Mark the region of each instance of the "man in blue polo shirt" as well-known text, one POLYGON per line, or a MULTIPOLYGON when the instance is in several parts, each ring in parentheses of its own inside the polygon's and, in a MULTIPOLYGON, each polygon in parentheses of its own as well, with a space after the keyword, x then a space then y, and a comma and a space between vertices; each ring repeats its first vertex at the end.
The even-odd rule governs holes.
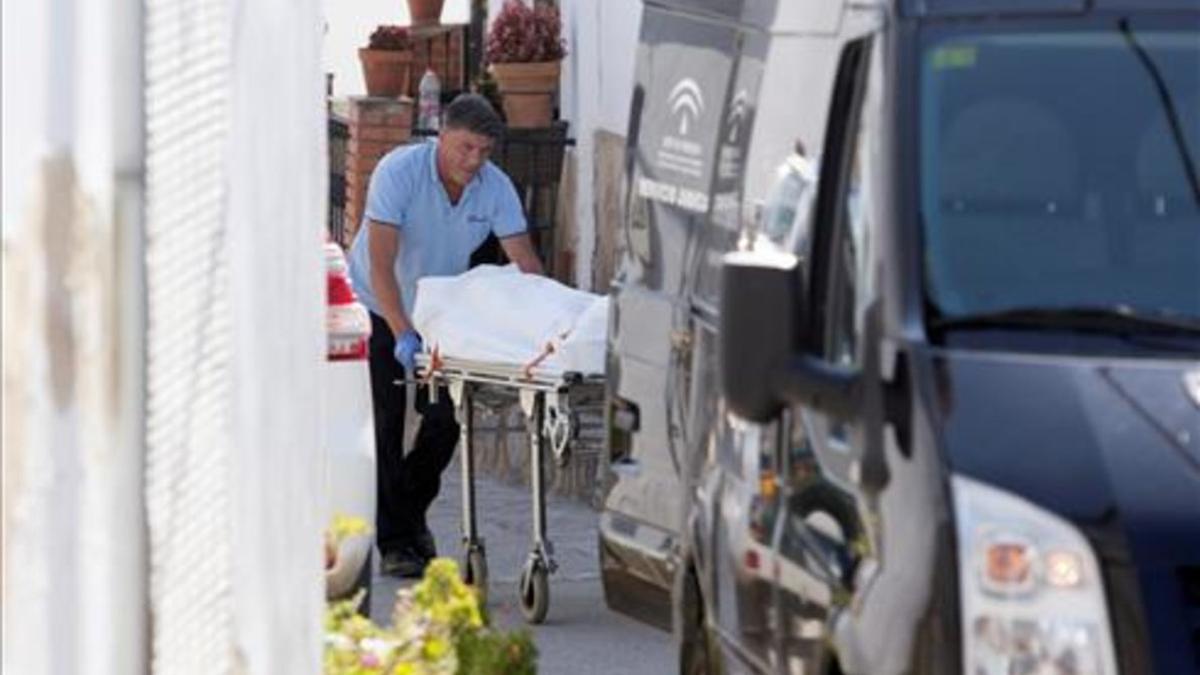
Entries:
POLYGON ((470 256, 491 232, 497 236, 507 257, 525 273, 544 272, 528 234, 520 202, 509 178, 487 158, 505 128, 487 100, 467 93, 449 104, 437 142, 402 146, 385 155, 371 175, 363 223, 348 256, 351 282, 360 300, 371 312, 370 363, 377 458, 377 502, 376 535, 383 573, 398 576, 419 576, 437 551, 424 517, 440 486, 440 475, 451 459, 460 433, 449 397, 443 390, 432 404, 419 388, 415 405, 422 418, 411 453, 404 455, 405 388, 394 383, 413 371, 413 358, 423 344, 411 321, 419 278, 456 275, 468 270, 470 256))

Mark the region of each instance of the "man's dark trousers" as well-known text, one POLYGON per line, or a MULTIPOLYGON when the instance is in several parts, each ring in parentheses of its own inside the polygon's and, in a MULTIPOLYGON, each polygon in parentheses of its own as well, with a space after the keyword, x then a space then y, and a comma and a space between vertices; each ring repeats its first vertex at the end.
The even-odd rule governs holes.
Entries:
POLYGON ((460 429, 454 415, 454 408, 445 387, 439 389, 436 404, 429 401, 427 386, 418 386, 415 407, 421 418, 412 453, 404 454, 404 424, 406 388, 397 382, 405 380, 405 370, 394 358, 394 336, 383 318, 371 312, 372 326, 369 353, 376 448, 377 490, 376 541, 381 555, 403 550, 414 542, 416 537, 426 530, 425 513, 440 489, 440 476, 452 459, 460 429))

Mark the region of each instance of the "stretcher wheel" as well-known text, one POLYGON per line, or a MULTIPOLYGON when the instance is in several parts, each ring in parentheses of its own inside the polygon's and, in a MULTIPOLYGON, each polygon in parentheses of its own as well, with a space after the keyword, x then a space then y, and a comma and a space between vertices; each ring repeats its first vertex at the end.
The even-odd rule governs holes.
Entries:
POLYGON ((486 556, 482 549, 472 549, 467 554, 463 567, 463 582, 474 587, 478 595, 479 604, 484 607, 487 603, 488 585, 488 572, 486 556))
POLYGON ((549 603, 549 596, 548 573, 544 564, 539 561, 532 561, 525 566, 520 579, 519 592, 521 608, 527 622, 531 624, 539 624, 543 622, 547 614, 549 603))

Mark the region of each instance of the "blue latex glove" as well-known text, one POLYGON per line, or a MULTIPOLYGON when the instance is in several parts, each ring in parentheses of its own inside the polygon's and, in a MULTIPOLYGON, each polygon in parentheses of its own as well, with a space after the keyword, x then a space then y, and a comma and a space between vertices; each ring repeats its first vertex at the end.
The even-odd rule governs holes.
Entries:
POLYGON ((423 344, 422 338, 416 331, 410 328, 402 333, 399 339, 396 341, 394 349, 394 356, 398 363, 402 365, 410 375, 414 373, 414 359, 416 354, 421 351, 423 344))

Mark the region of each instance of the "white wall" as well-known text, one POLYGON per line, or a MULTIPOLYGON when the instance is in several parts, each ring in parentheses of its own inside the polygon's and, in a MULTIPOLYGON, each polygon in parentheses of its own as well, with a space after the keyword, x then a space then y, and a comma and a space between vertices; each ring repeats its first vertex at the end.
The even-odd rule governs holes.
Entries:
POLYGON ((593 256, 596 242, 594 136, 599 129, 622 135, 626 134, 633 84, 634 66, 642 13, 642 0, 560 0, 568 52, 564 65, 561 99, 561 115, 571 123, 570 135, 577 140, 573 153, 576 158, 576 201, 574 208, 577 230, 575 277, 584 288, 591 283, 593 256))
POLYGON ((324 362, 324 276, 321 255, 326 189, 319 0, 42 0, 3 0, 3 337, 2 424, 3 634, 0 671, 25 675, 146 673, 163 661, 190 665, 161 672, 231 672, 304 673, 319 672, 322 634, 321 481, 319 370, 324 362), (167 119, 191 102, 144 96, 142 13, 156 13, 169 34, 166 58, 148 59, 157 79, 176 78, 207 94, 219 86, 230 104, 217 114, 230 129, 217 162, 201 165, 191 153, 207 129, 189 128, 195 117, 167 119), (195 240, 197 214, 172 199, 175 221, 150 218, 149 189, 192 188, 196 173, 220 186, 215 212, 223 236, 195 240), (209 245, 221 247, 223 274, 204 277, 181 264, 156 285, 141 273, 209 245), (225 369, 171 380, 148 396, 145 383, 172 365, 182 369, 211 356, 215 335, 232 347, 225 369), (154 601, 152 559, 197 582, 201 591, 177 604, 154 601), (184 462, 161 462, 187 481, 157 481, 170 512, 147 504, 151 458, 162 449, 196 449, 184 462), (161 438, 166 425, 149 425, 146 410, 172 402, 171 423, 188 434, 178 448, 161 438), (234 610, 222 626, 197 622, 196 608, 218 596, 234 610), (185 328, 180 338, 162 340, 159 360, 147 358, 149 323, 185 328), (187 66, 203 51, 224 52, 230 68, 217 74, 187 66), (208 520, 221 545, 190 554, 200 520, 208 520), (166 145, 178 161, 147 177, 146 157, 166 145), (145 134, 143 106, 158 102, 159 133, 145 134), (191 296, 206 300, 207 315, 171 312, 191 296), (189 392, 216 389, 213 408, 203 410, 189 392), (212 495, 231 493, 231 512, 215 511, 212 495), (195 663, 199 646, 223 659, 195 663), (154 255, 142 234, 154 231, 154 255), (159 645, 164 634, 180 639, 159 645))
MULTIPOLYGON (((326 24, 323 42, 323 66, 325 71, 334 73, 334 95, 339 97, 364 95, 365 89, 357 49, 366 45, 371 32, 380 24, 406 25, 410 22, 407 4, 404 0, 321 0, 326 24)), ((469 0, 446 0, 440 21, 445 24, 467 23, 469 19, 469 0)))
POLYGON ((320 0, 232 0, 236 19, 228 160, 224 170, 227 197, 224 214, 229 257, 230 343, 234 348, 229 377, 230 494, 233 517, 229 535, 235 552, 232 583, 235 645, 247 675, 319 673, 323 642, 324 579, 318 541, 328 525, 324 473, 328 449, 322 445, 325 350, 325 275, 322 244, 326 231, 328 181, 321 62, 320 0), (278 116, 279 104, 292 108, 292 115, 278 116), (278 72, 278 62, 294 65, 285 73, 278 72))
POLYGON ((0 76, 0 97, 2 129, 0 148, 2 155, 2 230, 5 237, 15 230, 26 207, 31 178, 34 174, 37 160, 46 150, 47 136, 42 130, 45 125, 49 63, 44 54, 51 4, 47 2, 23 2, 19 0, 4 0, 0 20, 2 35, 2 72, 0 76))
POLYGON ((139 397, 138 342, 129 328, 139 316, 133 267, 122 265, 138 227, 138 208, 126 200, 137 195, 139 180, 140 59, 137 0, 114 0, 105 4, 63 1, 23 3, 3 3, 3 252, 3 424, 3 672, 120 673, 144 671, 146 578, 141 484, 140 421, 134 411, 139 397))

